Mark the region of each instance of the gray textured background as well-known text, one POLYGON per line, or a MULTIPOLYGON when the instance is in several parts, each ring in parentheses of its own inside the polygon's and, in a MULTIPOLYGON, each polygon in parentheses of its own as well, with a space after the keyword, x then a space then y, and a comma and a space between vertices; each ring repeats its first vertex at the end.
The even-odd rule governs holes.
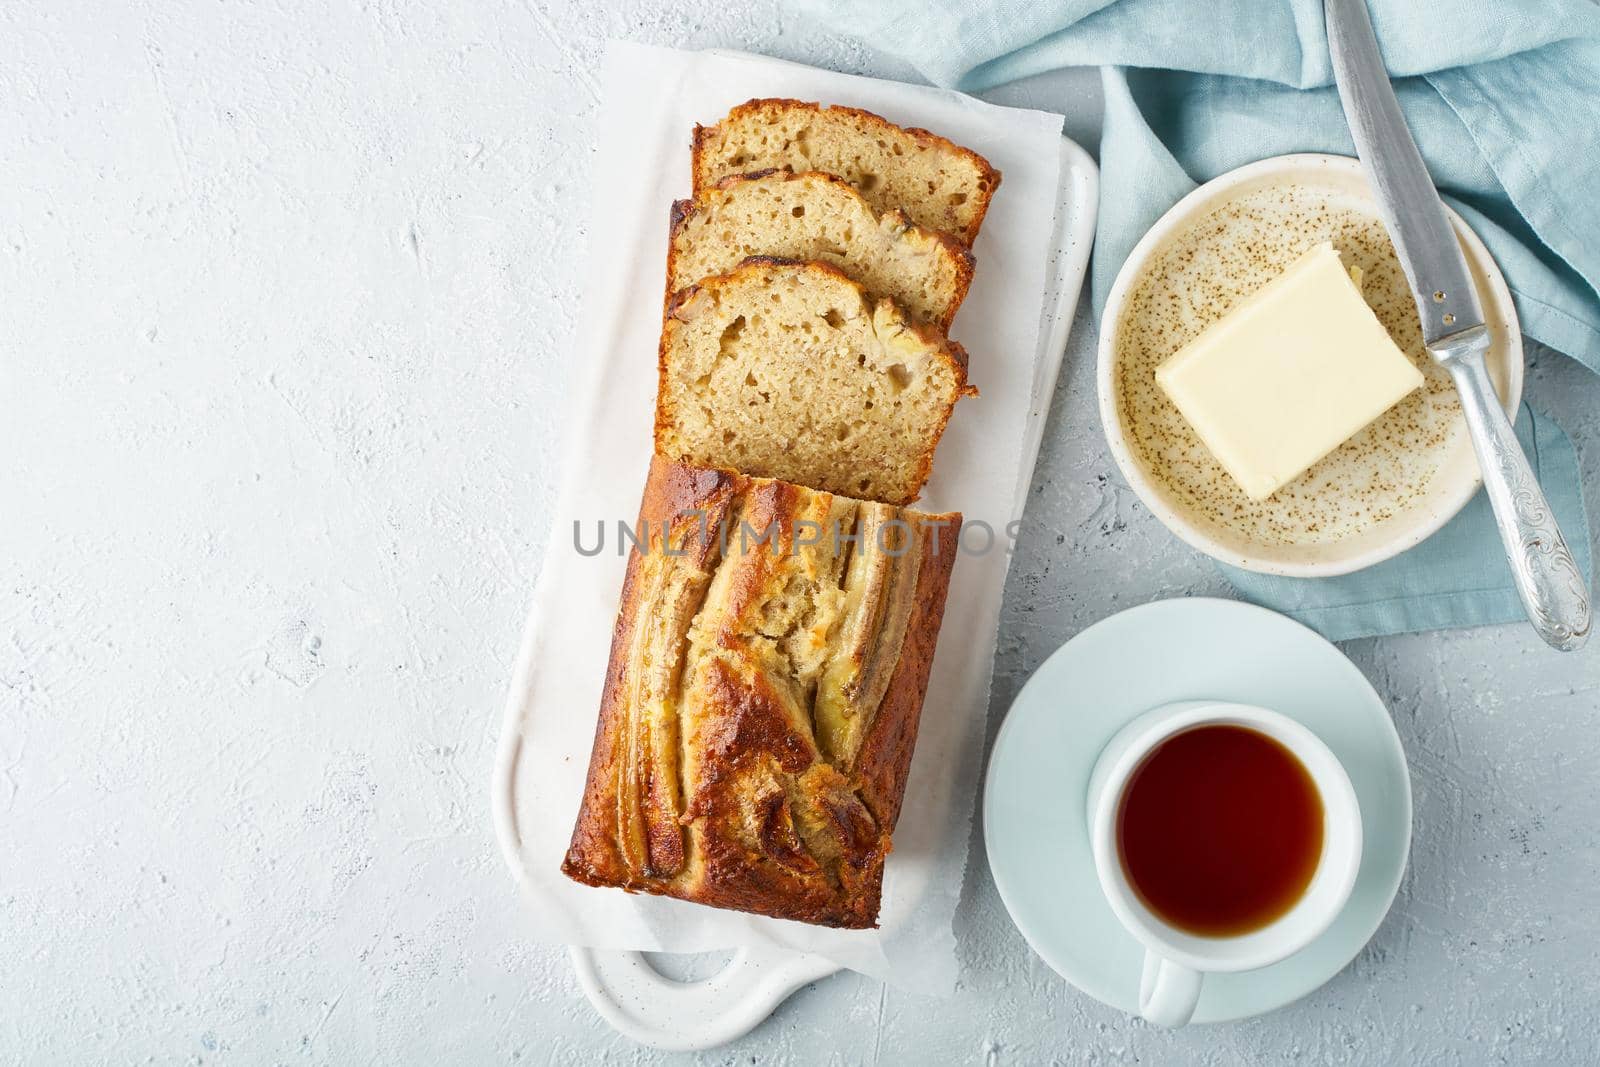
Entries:
MULTIPOLYGON (((911 79, 912 71, 787 16, 780 4, 371 3, 25 0, 0 7, 0 484, 0 1061, 42 1062, 569 1061, 636 1056, 583 1002, 560 950, 528 943, 488 825, 486 791, 503 695, 553 496, 584 232, 599 43, 607 34, 678 46, 736 46, 858 73, 911 79)), ((1356 964, 1301 1004, 1249 1023, 1162 1034, 1076 994, 1032 955, 1008 922, 981 862, 969 873, 958 923, 964 977, 955 1001, 921 1000, 845 974, 801 991, 745 1041, 701 1060, 871 1062, 1593 1061, 1600 1034, 1600 731, 1595 730, 1600 651, 1560 658, 1512 627, 1349 643, 1345 648, 1390 702, 1412 764, 1417 806, 1413 860, 1396 909, 1356 964)), ((1008 588, 992 711, 997 719, 1030 671, 1063 640, 1114 610, 1154 598, 1227 591, 1211 566, 1171 538, 1117 481, 1093 413, 1088 323, 1080 311, 1008 588)), ((1558 355, 1534 353, 1528 394, 1574 430, 1593 500, 1600 500, 1600 384, 1558 355)), ((1066 112, 1068 132, 1093 149, 1098 119, 1095 77, 1080 70, 991 93, 991 99, 1066 112)))

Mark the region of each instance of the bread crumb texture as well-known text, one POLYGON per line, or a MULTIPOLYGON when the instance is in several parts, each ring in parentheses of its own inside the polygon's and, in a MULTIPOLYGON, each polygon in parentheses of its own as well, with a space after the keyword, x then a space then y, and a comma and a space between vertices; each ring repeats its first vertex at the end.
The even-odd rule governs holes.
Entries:
POLYGON ((967 392, 964 351, 933 329, 915 327, 891 300, 870 301, 861 287, 838 271, 819 264, 752 259, 726 275, 712 277, 683 292, 669 309, 661 343, 656 450, 665 457, 787 481, 836 493, 904 505, 914 500, 928 477, 935 448, 957 400, 967 392))
POLYGON ((969 245, 975 240, 1001 175, 982 156, 925 130, 901 128, 868 111, 781 99, 763 99, 739 105, 714 127, 696 127, 693 167, 696 194, 729 176, 772 168, 794 171, 821 171, 839 175, 855 187, 880 213, 900 208, 917 224, 953 234, 969 245))
POLYGON ((675 293, 703 278, 732 270, 747 257, 766 256, 827 263, 844 271, 871 293, 898 301, 913 320, 947 329, 972 280, 973 258, 963 244, 947 235, 915 224, 899 209, 880 214, 851 184, 831 174, 774 172, 727 178, 690 200, 676 204, 669 258, 669 293, 675 293))

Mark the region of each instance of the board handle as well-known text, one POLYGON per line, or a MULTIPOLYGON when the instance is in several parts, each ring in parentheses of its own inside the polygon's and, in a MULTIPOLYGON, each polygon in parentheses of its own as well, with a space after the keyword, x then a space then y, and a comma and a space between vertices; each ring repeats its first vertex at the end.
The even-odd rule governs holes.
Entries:
POLYGON ((700 1051, 721 1046, 742 1037, 766 1019, 779 1004, 800 987, 841 970, 838 964, 822 957, 772 947, 740 948, 718 973, 701 981, 681 982, 660 974, 640 952, 592 949, 574 946, 568 950, 581 988, 602 1018, 620 1033, 644 1045, 670 1051, 700 1051))

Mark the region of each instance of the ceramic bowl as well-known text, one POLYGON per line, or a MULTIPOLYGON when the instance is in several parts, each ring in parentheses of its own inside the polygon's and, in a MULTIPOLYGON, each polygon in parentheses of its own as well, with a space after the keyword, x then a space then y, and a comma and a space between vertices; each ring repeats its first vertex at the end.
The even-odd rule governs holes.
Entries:
MULTIPOLYGON (((1422 542, 1457 514, 1478 489, 1482 481, 1464 422, 1440 446, 1439 465, 1427 488, 1406 510, 1364 531, 1336 541, 1279 545, 1267 544, 1192 513, 1148 468, 1129 442, 1117 399, 1117 351, 1124 306, 1158 252, 1190 223, 1237 196, 1272 185, 1302 183, 1327 186, 1371 200, 1370 188, 1357 160, 1342 156, 1303 154, 1270 158, 1233 170, 1197 188, 1168 211, 1137 244, 1117 276, 1102 315, 1098 351, 1098 394, 1101 418, 1110 451, 1128 484, 1164 525, 1188 544, 1229 565, 1263 573, 1308 577, 1340 575, 1382 562, 1422 542)), ((1481 241, 1455 212, 1446 207, 1466 255, 1493 338, 1487 365, 1507 411, 1513 418, 1520 402, 1523 380, 1523 350, 1516 312, 1504 278, 1481 241)))

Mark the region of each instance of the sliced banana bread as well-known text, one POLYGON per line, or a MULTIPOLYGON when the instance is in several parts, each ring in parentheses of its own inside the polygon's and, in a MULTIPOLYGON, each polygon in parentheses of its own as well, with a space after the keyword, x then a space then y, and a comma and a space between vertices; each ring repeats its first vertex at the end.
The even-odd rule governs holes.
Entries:
POLYGON ((853 184, 880 213, 900 208, 917 224, 956 235, 969 245, 974 241, 1001 176, 982 156, 925 130, 901 128, 870 112, 785 99, 755 99, 733 108, 715 127, 696 126, 693 147, 693 183, 696 196, 726 177, 769 168, 835 173, 853 184))
POLYGON ((727 274, 710 277, 678 294, 668 306, 660 350, 655 451, 666 458, 784 480, 825 491, 903 505, 915 500, 930 472, 933 453, 957 399, 968 392, 965 351, 934 328, 914 325, 891 299, 870 300, 862 287, 831 265, 754 257, 727 274))
POLYGON ((964 244, 946 234, 915 225, 898 209, 880 215, 849 183, 832 174, 775 170, 727 178, 674 206, 668 258, 668 292, 673 294, 704 277, 727 272, 752 255, 825 262, 840 268, 874 294, 893 298, 917 321, 946 329, 967 291, 973 273, 973 258, 964 244))

